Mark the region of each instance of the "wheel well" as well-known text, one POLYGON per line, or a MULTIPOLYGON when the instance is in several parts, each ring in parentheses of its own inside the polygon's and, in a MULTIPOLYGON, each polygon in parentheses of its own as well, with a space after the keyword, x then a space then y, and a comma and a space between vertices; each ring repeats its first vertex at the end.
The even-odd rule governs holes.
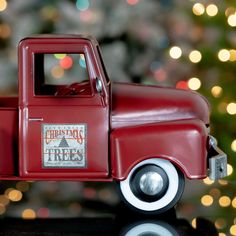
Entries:
POLYGON ((150 157, 152 158, 147 158, 139 160, 132 165, 128 168, 127 169, 124 175, 125 176, 119 177, 112 177, 118 181, 126 179, 131 171, 138 166, 138 168, 140 168, 146 165, 152 164, 151 160, 154 159, 161 159, 169 161, 170 163, 174 165, 174 166, 177 170, 177 171, 182 173, 185 178, 193 179, 192 178, 192 177, 189 172, 188 172, 186 167, 180 162, 175 159, 176 158, 164 157, 150 157), (145 164, 141 164, 144 162, 145 160, 145 164), (147 161, 150 160, 150 163, 147 161))
MULTIPOLYGON (((180 163, 176 161, 171 158, 169 158, 163 157, 165 158, 159 157, 152 157, 154 158, 149 158, 145 160, 157 159, 161 159, 169 161, 176 169, 180 175, 181 174, 182 174, 184 178, 188 177, 188 172, 184 166, 180 163)), ((139 168, 144 167, 146 165, 152 165, 151 161, 149 164, 148 162, 144 164, 139 166, 139 168)), ((132 169, 137 165, 135 165, 130 169, 132 169)), ((141 163, 144 161, 139 162, 141 163)))

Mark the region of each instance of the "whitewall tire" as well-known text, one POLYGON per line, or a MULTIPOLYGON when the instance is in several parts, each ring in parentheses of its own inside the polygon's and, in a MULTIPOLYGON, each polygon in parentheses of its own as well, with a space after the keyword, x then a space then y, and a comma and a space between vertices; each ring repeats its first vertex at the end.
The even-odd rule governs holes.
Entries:
POLYGON ((132 169, 126 179, 120 182, 120 191, 126 203, 138 211, 144 213, 161 213, 173 207, 177 202, 180 198, 183 192, 184 188, 184 177, 182 173, 178 170, 175 167, 170 161, 156 158, 152 158, 141 162, 132 169))

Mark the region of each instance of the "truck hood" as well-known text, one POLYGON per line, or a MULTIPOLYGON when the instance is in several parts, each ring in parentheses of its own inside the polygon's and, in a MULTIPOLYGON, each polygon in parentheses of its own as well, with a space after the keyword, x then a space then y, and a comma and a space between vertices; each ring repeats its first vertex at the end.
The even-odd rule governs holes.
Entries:
POLYGON ((183 90, 153 86, 148 86, 133 84, 126 84, 114 83, 112 86, 112 109, 111 124, 112 128, 116 128, 151 123, 169 121, 188 119, 201 119, 205 124, 209 124, 209 104, 205 98, 197 93, 192 91, 183 90))

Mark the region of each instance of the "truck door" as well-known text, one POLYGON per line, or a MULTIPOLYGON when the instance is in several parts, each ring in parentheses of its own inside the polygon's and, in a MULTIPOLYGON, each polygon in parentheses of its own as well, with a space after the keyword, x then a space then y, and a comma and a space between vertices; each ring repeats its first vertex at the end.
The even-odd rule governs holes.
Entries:
POLYGON ((21 48, 22 63, 20 73, 20 102, 20 175, 24 176, 54 179, 79 179, 104 178, 108 177, 108 154, 109 110, 106 102, 107 90, 105 82, 101 79, 99 84, 103 87, 102 92, 96 90, 96 79, 103 77, 98 68, 96 56, 92 50, 91 42, 87 40, 77 39, 42 39, 29 39, 22 43, 21 48))

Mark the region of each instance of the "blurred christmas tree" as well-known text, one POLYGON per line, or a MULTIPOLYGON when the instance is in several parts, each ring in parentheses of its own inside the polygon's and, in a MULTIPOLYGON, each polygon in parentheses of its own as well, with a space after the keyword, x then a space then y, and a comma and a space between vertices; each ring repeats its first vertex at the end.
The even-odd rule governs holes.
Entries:
MULTIPOLYGON (((141 83, 176 87, 180 89, 190 89, 198 91, 207 97, 212 106, 212 114, 211 133, 219 140, 219 145, 229 156, 229 170, 231 174, 227 181, 212 183, 205 179, 206 184, 210 185, 208 193, 202 197, 195 192, 197 204, 201 201, 204 207, 219 209, 220 212, 232 210, 236 208, 234 187, 231 181, 235 180, 236 173, 233 171, 236 164, 234 159, 236 150, 236 124, 235 120, 236 108, 235 82, 236 56, 235 46, 236 42, 236 1, 212 1, 148 0, 105 0, 97 1, 93 0, 61 1, 51 0, 43 1, 35 0, 31 1, 23 0, 0 0, 0 90, 0 95, 12 95, 17 94, 17 45, 20 39, 33 34, 52 33, 69 33, 90 34, 96 37, 100 43, 105 62, 110 78, 114 81, 130 81, 141 83), (222 205, 220 201, 221 197, 225 197, 222 205), (218 200, 220 207, 216 207, 218 200)), ((9 204, 9 191, 18 189, 14 196, 21 200, 22 196, 16 195, 23 192, 25 203, 28 196, 29 200, 35 191, 41 191, 41 205, 46 204, 51 194, 39 184, 30 184, 33 190, 25 192, 11 183, 1 183, 2 194, 7 188, 12 187, 7 193, 0 196, 0 214, 10 214, 6 209, 14 209, 9 204)), ((229 213, 227 220, 214 219, 218 228, 226 232, 230 227, 226 224, 234 224, 229 213)), ((79 185, 77 190, 68 201, 72 204, 77 194, 81 193, 79 185)), ((97 194, 89 187, 86 195, 96 198, 97 194)), ((26 207, 21 207, 19 212, 23 211, 26 207)), ((54 193, 60 191, 57 186, 54 193)), ((75 210, 81 207, 75 204, 75 210)), ((54 199, 54 207, 58 201, 54 199)))

